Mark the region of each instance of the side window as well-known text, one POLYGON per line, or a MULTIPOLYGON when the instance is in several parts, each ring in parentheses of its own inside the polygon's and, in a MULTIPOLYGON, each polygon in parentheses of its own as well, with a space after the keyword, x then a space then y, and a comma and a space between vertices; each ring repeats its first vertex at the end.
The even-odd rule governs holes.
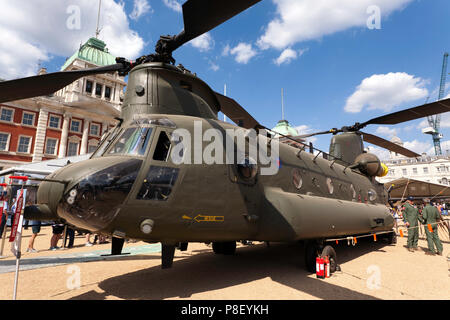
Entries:
POLYGON ((143 182, 143 183, 136 198, 139 200, 153 200, 166 201, 171 193, 172 189, 176 182, 179 173, 179 169, 175 168, 163 167, 155 166, 151 166, 147 175, 143 182))
POLYGON ((153 157, 153 160, 162 161, 167 161, 171 145, 170 139, 165 131, 161 131, 158 140, 153 157))

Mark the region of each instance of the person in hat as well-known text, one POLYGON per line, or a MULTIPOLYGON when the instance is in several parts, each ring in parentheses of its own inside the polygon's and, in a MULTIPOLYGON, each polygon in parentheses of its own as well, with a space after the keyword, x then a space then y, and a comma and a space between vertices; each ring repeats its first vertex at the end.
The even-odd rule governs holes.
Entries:
POLYGON ((437 252, 438 255, 442 255, 443 246, 439 238, 438 231, 438 227, 437 223, 440 219, 440 215, 438 209, 430 204, 430 199, 424 199, 425 206, 422 212, 422 217, 427 240, 429 252, 426 252, 426 254, 434 255, 437 252), (430 223, 432 231, 429 230, 428 225, 430 223))
POLYGON ((417 208, 413 207, 412 197, 408 197, 403 206, 403 220, 405 224, 408 229, 407 248, 411 253, 418 249, 418 241, 419 235, 418 228, 419 214, 417 208))

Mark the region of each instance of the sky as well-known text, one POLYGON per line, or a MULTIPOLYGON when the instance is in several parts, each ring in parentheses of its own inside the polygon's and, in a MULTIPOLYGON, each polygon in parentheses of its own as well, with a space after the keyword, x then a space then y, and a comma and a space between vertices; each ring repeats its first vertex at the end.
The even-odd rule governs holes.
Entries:
MULTIPOLYGON (((228 95, 237 101, 255 118, 266 127, 273 128, 281 118, 281 88, 283 93, 285 119, 302 134, 342 127, 386 114, 437 100, 444 52, 450 52, 450 0, 263 0, 244 12, 175 51, 176 64, 182 64, 211 86, 216 92, 223 92, 226 84, 228 95)), ((95 34, 98 14, 98 0, 34 0, 20 1, 0 0, 0 79, 13 79, 36 74, 39 66, 46 67, 48 72, 56 72, 79 47, 95 34)), ((182 0, 103 0, 99 23, 100 36, 113 55, 133 59, 154 52, 154 47, 160 35, 174 35, 183 30, 182 0)), ((435 154, 431 136, 422 133, 422 129, 429 126, 425 118, 393 126, 371 125, 363 130, 389 139, 396 135, 404 142, 404 146, 418 153, 435 154)), ((450 112, 441 115, 442 151, 450 154, 450 112)), ((328 151, 331 135, 310 138, 318 149, 328 151)), ((389 152, 368 144, 370 150, 385 160, 389 152)), ((450 75, 447 75, 444 97, 450 97, 450 75)))

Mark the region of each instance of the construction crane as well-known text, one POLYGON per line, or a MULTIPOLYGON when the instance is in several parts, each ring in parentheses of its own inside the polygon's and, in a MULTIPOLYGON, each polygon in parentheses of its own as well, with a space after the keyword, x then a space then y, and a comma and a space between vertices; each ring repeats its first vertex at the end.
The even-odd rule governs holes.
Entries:
MULTIPOLYGON (((439 131, 440 127, 441 113, 436 115, 427 117, 428 121, 430 127, 423 129, 423 133, 430 134, 432 135, 432 137, 436 156, 442 155, 441 145, 440 144, 440 140, 443 136, 439 131)), ((444 53, 442 68, 438 100, 440 100, 444 97, 446 79, 447 69, 448 53, 444 53)))

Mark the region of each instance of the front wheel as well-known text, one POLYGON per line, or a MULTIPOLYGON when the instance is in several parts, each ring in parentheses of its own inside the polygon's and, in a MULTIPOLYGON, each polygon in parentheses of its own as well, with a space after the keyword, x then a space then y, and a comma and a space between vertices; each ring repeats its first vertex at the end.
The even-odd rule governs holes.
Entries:
POLYGON ((318 256, 319 246, 314 242, 308 242, 306 243, 305 254, 305 263, 307 271, 312 273, 316 273, 316 259, 318 256))

